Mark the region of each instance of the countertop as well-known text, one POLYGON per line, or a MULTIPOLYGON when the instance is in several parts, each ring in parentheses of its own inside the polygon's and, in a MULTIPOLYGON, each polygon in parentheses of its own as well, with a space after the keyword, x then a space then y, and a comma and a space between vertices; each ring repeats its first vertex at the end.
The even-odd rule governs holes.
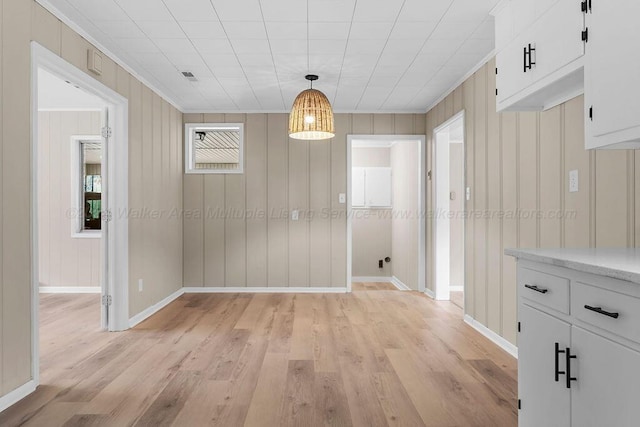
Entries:
POLYGON ((640 284, 640 249, 613 248, 577 249, 564 248, 560 249, 506 249, 505 254, 516 258, 554 265, 588 273, 640 284))

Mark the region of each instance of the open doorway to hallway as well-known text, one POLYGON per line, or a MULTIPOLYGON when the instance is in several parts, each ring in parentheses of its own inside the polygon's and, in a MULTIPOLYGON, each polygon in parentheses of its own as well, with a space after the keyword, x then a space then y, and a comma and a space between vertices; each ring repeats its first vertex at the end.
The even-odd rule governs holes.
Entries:
MULTIPOLYGON (((37 178, 38 268, 39 290, 40 294, 64 294, 64 297, 46 297, 43 301, 67 301, 77 294, 98 294, 95 298, 86 299, 95 303, 93 308, 97 314, 101 312, 100 296, 102 291, 104 255, 102 206, 105 175, 102 130, 106 119, 106 102, 98 97, 84 91, 75 85, 43 69, 38 69, 37 152, 37 178)), ((107 311, 103 308, 102 323, 97 316, 96 328, 107 328, 107 311)))
POLYGON ((424 291, 424 231, 425 227, 424 206, 424 136, 384 136, 360 135, 348 137, 348 265, 349 269, 348 284, 354 283, 352 290, 392 289, 424 291))
POLYGON ((436 300, 450 300, 455 304, 462 308, 464 304, 465 260, 465 243, 464 239, 466 191, 465 182, 464 112, 461 112, 438 128, 434 130, 434 151, 435 225, 434 229, 435 287, 436 300))

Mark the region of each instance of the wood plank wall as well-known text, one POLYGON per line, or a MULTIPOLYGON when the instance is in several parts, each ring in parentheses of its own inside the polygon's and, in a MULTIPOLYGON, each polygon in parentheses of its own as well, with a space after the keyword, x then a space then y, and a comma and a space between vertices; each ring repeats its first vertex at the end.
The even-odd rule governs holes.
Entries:
MULTIPOLYGON (((588 151, 584 150, 583 98, 579 97, 543 113, 512 113, 496 114, 495 109, 495 63, 493 59, 427 113, 428 163, 434 168, 432 153, 433 130, 461 110, 465 110, 466 154, 466 184, 471 187, 471 200, 467 202, 467 211, 505 212, 505 217, 470 215, 466 223, 466 285, 465 312, 511 342, 516 342, 516 316, 515 260, 502 254, 505 247, 640 247, 640 153, 632 151, 588 151), (578 169, 580 176, 580 192, 568 193, 568 171, 578 169), (518 211, 523 213, 519 216, 506 215, 518 211), (557 212, 564 213, 564 217, 553 214, 557 212)), ((428 256, 428 287, 433 287, 432 257, 428 256)), ((428 248, 432 241, 432 223, 427 228, 428 248)), ((432 194, 431 182, 428 182, 428 194, 432 194)), ((427 202, 433 207, 433 197, 427 202)))
POLYGON ((184 286, 192 287, 344 287, 346 283, 346 206, 338 203, 338 194, 346 192, 346 138, 348 134, 425 134, 425 116, 421 114, 336 114, 336 137, 329 142, 305 142, 290 140, 287 135, 287 114, 184 114, 185 123, 210 122, 245 122, 245 151, 246 167, 244 175, 189 175, 184 177, 184 286), (205 214, 218 211, 236 212, 246 209, 249 213, 267 211, 266 217, 236 218, 205 214), (294 209, 301 210, 300 221, 292 221, 282 215, 294 209), (302 215, 308 210, 316 213, 313 218, 302 215), (330 218, 319 214, 324 211, 332 212, 330 218))
MULTIPOLYGON (((33 0, 3 0, 0 4, 0 53, 2 60, 0 68, 0 225, 0 324, 0 397, 31 380, 31 256, 30 252, 31 236, 30 226, 31 208, 31 162, 29 134, 31 123, 30 98, 30 42, 34 40, 129 99, 130 150, 129 169, 131 180, 129 190, 130 206, 134 208, 163 209, 182 208, 182 114, 107 57, 103 56, 103 73, 100 77, 89 73, 86 66, 87 50, 92 46, 33 0)), ((141 219, 130 221, 130 316, 135 315, 180 288, 182 283, 182 219, 178 217, 171 219, 164 215, 162 220, 148 221, 141 219), (145 278, 145 292, 139 293, 137 289, 137 278, 145 278)))
POLYGON ((101 282, 101 238, 72 238, 72 229, 76 222, 76 207, 72 187, 72 156, 71 135, 100 135, 101 123, 101 113, 84 111, 41 111, 38 115, 38 168, 39 266, 39 286, 68 287, 99 287, 101 282))

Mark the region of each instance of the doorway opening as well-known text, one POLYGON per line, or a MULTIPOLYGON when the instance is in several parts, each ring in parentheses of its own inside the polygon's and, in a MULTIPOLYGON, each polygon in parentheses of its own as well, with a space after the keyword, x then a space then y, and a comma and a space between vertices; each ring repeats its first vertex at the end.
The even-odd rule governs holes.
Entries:
MULTIPOLYGON (((51 306, 59 304, 65 311, 76 306, 81 311, 78 325, 65 325, 71 331, 83 329, 118 331, 128 329, 128 106, 125 98, 37 43, 32 41, 31 106, 32 127, 31 131, 32 163, 31 213, 32 303, 31 307, 32 377, 36 387, 40 381, 40 303, 51 306), (74 296, 76 301, 62 301, 74 296), (93 325, 85 319, 96 319, 93 325)), ((60 335, 61 326, 48 319, 43 319, 43 323, 60 335)))
POLYGON ((425 291, 425 214, 425 166, 423 157, 425 152, 425 135, 348 135, 347 142, 347 277, 348 290, 387 290, 391 289, 425 291))
POLYGON ((435 205, 434 244, 435 296, 437 300, 450 300, 464 309, 465 267, 465 202, 467 198, 467 191, 465 187, 465 165, 464 112, 460 112, 442 125, 434 130, 434 166, 435 174, 434 179, 435 205))

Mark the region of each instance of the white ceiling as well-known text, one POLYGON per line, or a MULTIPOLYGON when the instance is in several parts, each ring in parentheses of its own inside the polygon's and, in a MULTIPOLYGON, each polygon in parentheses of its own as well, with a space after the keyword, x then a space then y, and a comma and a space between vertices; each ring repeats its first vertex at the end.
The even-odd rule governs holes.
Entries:
POLYGON ((494 49, 493 19, 488 13, 499 0, 38 0, 46 6, 53 6, 185 111, 288 111, 296 95, 308 86, 303 76, 310 72, 321 76, 315 86, 328 96, 336 111, 402 112, 423 111, 494 49), (179 72, 192 71, 199 82, 189 82, 179 72))
POLYGON ((100 110, 107 106, 103 100, 44 70, 38 69, 38 110, 100 110))

